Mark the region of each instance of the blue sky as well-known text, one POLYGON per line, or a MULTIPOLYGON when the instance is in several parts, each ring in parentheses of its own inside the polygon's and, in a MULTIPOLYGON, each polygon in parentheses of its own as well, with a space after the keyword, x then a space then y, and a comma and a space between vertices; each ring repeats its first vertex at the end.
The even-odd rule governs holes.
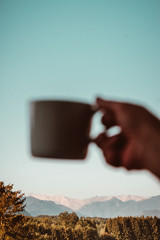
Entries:
MULTIPOLYGON (((94 103, 96 96, 102 96, 107 99, 117 99, 143 104, 160 118, 160 35, 160 16, 159 12, 160 6, 160 0, 120 0, 56 0, 37 0, 31 1, 13 0, 0 0, 0 107, 1 111, 0 124, 0 148, 1 152, 0 165, 0 179, 6 183, 13 183, 16 189, 20 189, 27 194, 33 192, 49 194, 60 194, 72 197, 84 198, 96 195, 116 195, 123 194, 156 195, 160 194, 160 185, 157 179, 146 171, 136 172, 138 171, 128 172, 123 169, 115 169, 106 164, 100 151, 96 146, 90 145, 86 161, 66 161, 39 159, 34 158, 30 155, 29 136, 29 101, 35 99, 74 99, 94 103)), ((92 133, 96 135, 101 130, 100 115, 94 117, 92 133)))

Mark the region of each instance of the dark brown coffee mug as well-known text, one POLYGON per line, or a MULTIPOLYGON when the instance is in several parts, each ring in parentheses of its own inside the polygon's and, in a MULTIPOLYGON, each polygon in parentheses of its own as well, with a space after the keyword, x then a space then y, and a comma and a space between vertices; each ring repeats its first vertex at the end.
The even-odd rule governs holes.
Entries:
POLYGON ((42 100, 40 101, 32 101, 30 104, 31 128, 31 151, 33 156, 45 158, 68 159, 84 159, 87 154, 88 145, 90 141, 90 133, 92 116, 96 112, 90 104, 78 102, 70 101, 48 100, 42 100))

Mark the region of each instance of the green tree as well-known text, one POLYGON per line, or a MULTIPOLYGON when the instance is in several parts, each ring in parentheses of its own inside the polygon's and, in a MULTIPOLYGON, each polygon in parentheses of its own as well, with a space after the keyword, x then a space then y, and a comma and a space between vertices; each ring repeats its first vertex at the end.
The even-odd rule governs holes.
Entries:
POLYGON ((1 180, 0 182, 0 239, 6 239, 7 234, 10 232, 12 225, 13 217, 14 219, 16 215, 24 210, 25 206, 24 204, 25 200, 24 194, 21 193, 21 191, 13 191, 13 184, 9 184, 5 186, 3 182, 1 180))

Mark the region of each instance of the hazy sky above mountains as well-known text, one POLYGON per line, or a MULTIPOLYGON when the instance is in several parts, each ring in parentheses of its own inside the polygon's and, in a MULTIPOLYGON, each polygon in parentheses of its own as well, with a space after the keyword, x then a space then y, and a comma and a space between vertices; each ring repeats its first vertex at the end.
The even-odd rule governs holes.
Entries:
MULTIPOLYGON (((123 194, 156 195, 160 194, 160 185, 157 179, 146 171, 138 172, 134 171, 130 173, 122 169, 115 169, 106 165, 101 153, 95 145, 90 145, 87 159, 82 162, 33 159, 30 154, 29 143, 29 115, 28 102, 33 99, 52 99, 57 98, 82 100, 93 104, 97 95, 110 99, 120 99, 143 104, 160 117, 160 13, 160 0, 154 0, 75 0, 33 0, 24 1, 18 0, 0 0, 0 111, 0 148, 1 152, 0 165, 0 179, 6 183, 13 183, 17 189, 21 189, 25 194, 32 192, 51 194, 60 194, 75 197, 85 198, 95 195, 118 195, 123 194)), ((95 135, 100 131, 100 125, 99 116, 94 118, 93 131, 95 135)))

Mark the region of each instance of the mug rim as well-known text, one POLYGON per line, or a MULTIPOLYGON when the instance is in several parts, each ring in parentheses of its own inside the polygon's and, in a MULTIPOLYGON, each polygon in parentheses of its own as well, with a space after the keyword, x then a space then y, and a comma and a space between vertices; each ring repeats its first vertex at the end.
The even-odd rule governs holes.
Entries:
POLYGON ((92 107, 92 104, 85 102, 76 100, 60 99, 38 99, 40 100, 36 99, 38 100, 32 100, 31 99, 30 104, 36 104, 45 103, 43 104, 47 103, 45 104, 51 103, 55 103, 59 104, 61 103, 72 104, 76 104, 90 106, 92 107))

